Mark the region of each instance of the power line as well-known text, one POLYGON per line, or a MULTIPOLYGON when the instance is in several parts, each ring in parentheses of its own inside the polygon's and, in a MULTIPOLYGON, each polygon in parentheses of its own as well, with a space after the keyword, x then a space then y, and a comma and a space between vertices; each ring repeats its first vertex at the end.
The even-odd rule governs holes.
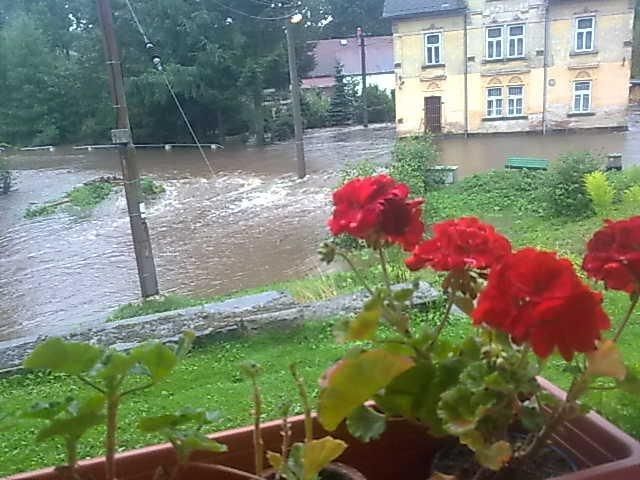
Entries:
MULTIPOLYGON (((162 65, 161 58, 154 52, 152 56, 152 61, 155 67, 162 75, 165 83, 188 129, 190 134, 194 141, 199 151, 201 156, 208 168, 211 174, 214 175, 215 173, 203 148, 180 102, 162 65)), ((132 4, 131 4, 130 0, 125 0, 134 21, 139 31, 145 42, 145 48, 153 52, 155 48, 154 44, 149 39, 137 16, 132 4)))
POLYGON ((253 19, 257 20, 270 21, 276 21, 288 19, 297 12, 295 10, 285 15, 274 17, 269 17, 255 16, 247 13, 243 11, 227 5, 218 0, 212 0, 213 2, 226 9, 237 14, 253 19))

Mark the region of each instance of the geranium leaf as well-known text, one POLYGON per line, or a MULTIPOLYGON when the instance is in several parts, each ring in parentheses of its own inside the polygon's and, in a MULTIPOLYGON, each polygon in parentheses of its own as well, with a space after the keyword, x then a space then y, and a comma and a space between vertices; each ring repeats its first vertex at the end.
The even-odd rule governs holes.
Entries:
POLYGON ((416 291, 412 288, 402 288, 404 289, 400 289, 393 292, 393 299, 398 302, 404 303, 410 301, 413 296, 415 292, 416 291))
POLYGON ((109 351, 100 362, 93 373, 98 377, 104 379, 115 378, 127 374, 135 364, 135 360, 129 355, 114 351, 109 351))
POLYGON ((587 373, 593 377, 611 377, 621 381, 626 377, 626 368, 623 362, 621 353, 616 343, 610 340, 606 340, 599 343, 596 350, 586 354, 588 364, 587 373))
POLYGON ((385 387, 396 377, 413 366, 413 360, 405 356, 396 355, 382 349, 362 353, 342 360, 329 369, 325 374, 319 400, 319 420, 324 427, 329 430, 334 430, 342 420, 350 414, 356 408, 371 398, 376 392, 385 387))
POLYGON ((304 446, 303 461, 303 476, 302 480, 315 480, 319 473, 323 469, 342 454, 347 447, 347 444, 341 440, 335 439, 331 437, 324 437, 324 438, 306 443, 304 446))
POLYGON ((371 340, 373 338, 378 327, 382 311, 381 306, 376 306, 375 308, 363 310, 354 318, 349 321, 348 328, 344 340, 349 341, 371 340))
POLYGON ((186 356, 186 355, 191 349, 195 340, 196 336, 195 332, 191 331, 185 331, 182 335, 176 347, 175 352, 176 357, 180 360, 186 356))
POLYGON ((501 469, 512 457, 512 447, 507 441, 499 441, 485 448, 482 448, 476 451, 476 457, 479 463, 492 470, 497 471, 501 469))
POLYGON ((25 368, 36 369, 47 369, 72 375, 76 375, 84 373, 90 370, 98 361, 103 354, 103 350, 98 347, 86 343, 78 342, 68 342, 60 338, 50 338, 36 347, 36 348, 29 356, 24 363, 25 368))
POLYGON ((145 367, 148 371, 149 376, 155 384, 168 376, 176 365, 178 360, 176 353, 166 346, 158 342, 152 342, 141 345, 132 350, 130 354, 133 359, 145 367))
POLYGON ((369 442, 370 440, 379 438, 386 428, 386 422, 385 415, 381 414, 366 406, 360 406, 348 417, 346 422, 349 432, 356 438, 364 442, 369 442))
POLYGON ((273 468, 278 472, 281 473, 284 465, 284 461, 282 455, 279 454, 274 452, 268 451, 266 455, 270 465, 273 468))
POLYGON ((438 414, 444 422, 445 427, 448 432, 454 435, 463 435, 475 429, 479 420, 490 407, 494 404, 495 400, 489 393, 482 390, 478 392, 476 389, 468 388, 464 385, 459 385, 450 389, 442 394, 438 410, 438 414))

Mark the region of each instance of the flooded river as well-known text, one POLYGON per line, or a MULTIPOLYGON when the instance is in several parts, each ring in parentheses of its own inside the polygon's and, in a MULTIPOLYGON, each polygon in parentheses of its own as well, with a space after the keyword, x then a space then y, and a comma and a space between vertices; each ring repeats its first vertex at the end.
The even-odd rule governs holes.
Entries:
MULTIPOLYGON (((395 134, 390 126, 376 126, 366 131, 360 128, 330 129, 306 133, 305 140, 309 176, 303 180, 295 178, 295 155, 292 143, 259 148, 229 147, 223 150, 207 152, 216 173, 212 176, 200 157, 193 150, 138 150, 141 172, 163 182, 168 192, 147 206, 147 216, 155 255, 161 291, 202 295, 221 294, 315 273, 319 268, 315 252, 319 242, 326 234, 325 225, 330 209, 330 192, 338 177, 338 169, 347 161, 367 158, 380 162, 388 161, 395 134)), ((124 196, 116 193, 89 214, 64 211, 52 216, 28 221, 22 217, 27 206, 55 199, 82 182, 99 176, 120 174, 115 152, 58 149, 54 152, 31 152, 8 157, 15 174, 15 190, 0 199, 0 341, 26 335, 58 333, 103 316, 119 305, 137 299, 139 290, 124 196)), ((622 152, 626 162, 640 164, 640 128, 634 115, 630 131, 551 135, 543 138, 536 135, 503 135, 439 140, 443 163, 459 165, 461 176, 493 168, 501 168, 508 155, 526 155, 552 158, 562 152, 587 148, 604 153, 622 152)))

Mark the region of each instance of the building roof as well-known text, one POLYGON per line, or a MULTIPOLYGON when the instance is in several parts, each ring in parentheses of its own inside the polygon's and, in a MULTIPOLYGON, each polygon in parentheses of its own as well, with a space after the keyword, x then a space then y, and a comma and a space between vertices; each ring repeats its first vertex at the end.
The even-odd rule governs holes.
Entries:
MULTIPOLYGON (((347 38, 345 39, 333 39, 314 42, 315 46, 312 52, 316 65, 314 69, 305 76, 307 78, 335 76, 335 69, 338 64, 343 65, 343 75, 355 75, 361 73, 361 56, 359 44, 357 38, 347 38)), ((393 36, 375 36, 365 38, 367 74, 393 73, 394 69, 393 50, 393 36)))
POLYGON ((385 0, 383 12, 383 17, 388 18, 413 16, 416 15, 432 15, 443 14, 467 8, 464 0, 385 0))

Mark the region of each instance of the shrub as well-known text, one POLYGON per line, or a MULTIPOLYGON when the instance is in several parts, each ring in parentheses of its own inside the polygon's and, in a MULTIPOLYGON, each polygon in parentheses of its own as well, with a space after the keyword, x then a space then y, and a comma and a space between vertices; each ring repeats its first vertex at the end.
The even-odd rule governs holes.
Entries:
POLYGON ((305 127, 310 129, 317 128, 322 128, 328 126, 330 122, 329 113, 330 99, 316 90, 313 90, 303 93, 301 100, 301 106, 305 127))
POLYGON ((634 185, 628 189, 624 192, 623 201, 625 205, 634 206, 640 206, 640 185, 634 185))
POLYGON ((147 198, 151 198, 160 195, 166 191, 165 187, 160 183, 154 181, 154 180, 147 178, 143 178, 140 182, 141 189, 143 196, 147 198))
POLYGON ((425 196, 427 189, 426 171, 427 167, 435 165, 438 159, 438 151, 430 136, 426 135, 399 139, 396 142, 392 154, 392 162, 390 168, 390 175, 399 181, 408 185, 411 189, 414 196, 425 196))
MULTIPOLYGON (((391 96, 384 90, 380 89, 377 85, 367 86, 367 101, 368 119, 370 123, 382 123, 395 121, 395 105, 391 96)), ((359 95, 357 102, 357 118, 359 123, 362 122, 362 95, 359 95)))
POLYGON ((279 113, 270 125, 271 131, 271 137, 272 141, 285 141, 294 137, 294 124, 292 115, 287 110, 279 113))
POLYGON ((612 206, 615 194, 615 190, 610 183, 606 174, 601 171, 596 171, 585 175, 584 179, 587 192, 597 213, 601 215, 605 213, 612 206))
POLYGON ((552 164, 548 173, 545 188, 541 191, 549 214, 556 217, 583 217, 593 213, 593 207, 585 186, 584 176, 597 170, 603 165, 603 159, 589 152, 576 152, 562 155, 552 164))

